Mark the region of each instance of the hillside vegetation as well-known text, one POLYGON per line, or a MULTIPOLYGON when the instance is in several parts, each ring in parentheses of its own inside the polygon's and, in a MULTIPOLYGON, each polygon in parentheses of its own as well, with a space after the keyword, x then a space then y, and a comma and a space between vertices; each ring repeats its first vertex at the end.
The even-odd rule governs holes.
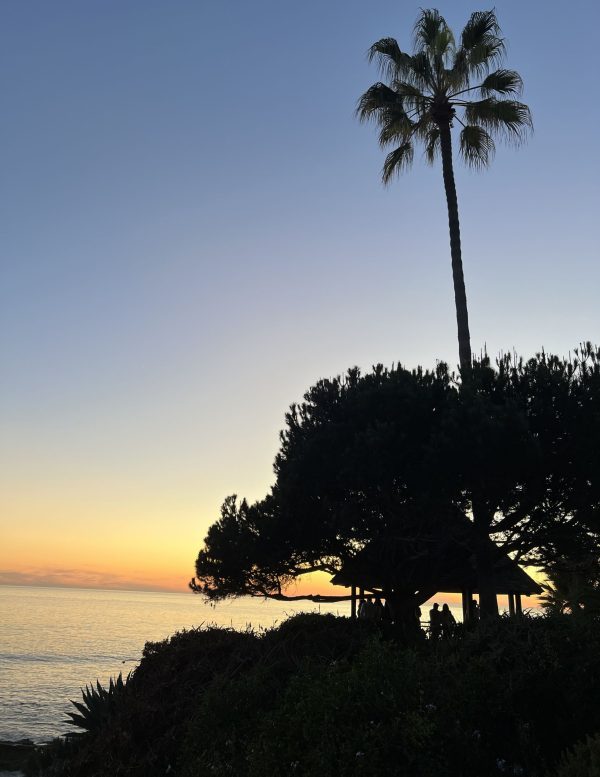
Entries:
POLYGON ((117 684, 83 715, 86 731, 65 741, 58 740, 38 753, 27 774, 72 777, 235 776, 370 777, 483 777, 500 774, 527 777, 591 777, 598 774, 600 718, 600 623, 594 618, 567 616, 503 619, 449 641, 399 645, 393 632, 381 631, 376 625, 332 616, 299 615, 270 631, 258 633, 212 628, 182 632, 161 643, 148 643, 139 666, 125 685, 117 684))

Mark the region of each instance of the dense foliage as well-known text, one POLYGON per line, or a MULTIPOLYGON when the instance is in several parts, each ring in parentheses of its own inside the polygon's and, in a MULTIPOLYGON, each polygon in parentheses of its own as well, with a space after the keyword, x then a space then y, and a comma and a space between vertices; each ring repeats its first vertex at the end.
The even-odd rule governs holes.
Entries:
MULTIPOLYGON (((396 643, 393 631, 381 632, 372 624, 327 616, 301 616, 288 620, 277 629, 257 634, 215 629, 184 632, 163 643, 148 646, 144 658, 120 697, 111 717, 100 730, 48 747, 42 757, 44 774, 71 777, 155 776, 169 774, 196 777, 205 775, 335 777, 347 776, 376 777, 483 777, 505 774, 526 777, 552 777, 560 762, 560 775, 595 776, 584 764, 597 763, 597 740, 585 740, 600 731, 600 624, 596 618, 561 616, 501 620, 451 640, 407 647, 396 643)), ((40 760, 28 773, 40 774, 40 760)))
POLYGON ((500 554, 508 552, 544 567, 598 545, 600 530, 600 352, 588 344, 568 360, 542 353, 527 361, 505 356, 494 365, 487 358, 474 363, 471 389, 465 392, 444 363, 432 371, 376 368, 363 376, 355 368, 342 378, 320 381, 287 413, 275 464, 276 482, 269 496, 251 505, 230 496, 224 503, 220 519, 210 528, 197 560, 197 590, 211 598, 248 594, 283 597, 290 580, 309 571, 322 570, 333 574, 372 539, 428 535, 445 541, 458 516, 472 522, 481 591, 486 580, 490 583, 492 559, 485 557, 492 537, 500 554))

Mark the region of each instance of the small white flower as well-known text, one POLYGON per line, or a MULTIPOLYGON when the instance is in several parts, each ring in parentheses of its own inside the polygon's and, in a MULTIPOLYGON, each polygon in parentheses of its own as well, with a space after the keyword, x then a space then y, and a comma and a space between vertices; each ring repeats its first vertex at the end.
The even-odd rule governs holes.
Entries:
POLYGON ((430 704, 425 705, 425 709, 430 712, 437 710, 437 709, 436 705, 430 703, 430 704))
POLYGON ((364 756, 364 752, 360 751, 357 751, 356 756, 356 758, 359 758, 364 756))
POLYGON ((498 770, 503 772, 507 770, 506 769, 507 763, 505 759, 498 758, 497 760, 496 758, 496 766, 498 770))

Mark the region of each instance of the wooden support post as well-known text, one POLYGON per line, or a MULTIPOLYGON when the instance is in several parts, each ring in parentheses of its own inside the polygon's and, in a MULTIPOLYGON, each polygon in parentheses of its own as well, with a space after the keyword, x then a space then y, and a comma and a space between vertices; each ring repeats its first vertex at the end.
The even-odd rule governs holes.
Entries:
POLYGON ((516 612, 518 615, 522 615, 522 607, 521 594, 519 593, 515 595, 516 603, 516 612))
POLYGON ((356 619, 356 586, 352 584, 351 589, 351 617, 352 619, 356 619))
POLYGON ((515 596, 512 592, 508 592, 508 599, 509 615, 514 617, 515 613, 515 596))
POLYGON ((462 594, 462 603, 463 621, 464 625, 468 623, 470 614, 470 607, 469 609, 470 598, 468 589, 463 589, 462 594))

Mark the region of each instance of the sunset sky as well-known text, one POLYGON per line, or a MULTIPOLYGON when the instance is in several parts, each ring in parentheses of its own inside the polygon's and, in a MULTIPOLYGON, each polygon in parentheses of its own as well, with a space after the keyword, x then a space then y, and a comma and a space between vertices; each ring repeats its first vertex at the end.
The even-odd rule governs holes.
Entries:
MULTIPOLYGON (((407 49, 419 5, 390 0, 208 1, 198 0, 23 0, 2 3, 0 70, 3 118, 0 124, 2 259, 0 314, 1 395, 0 476, 0 582, 185 590, 205 533, 228 493, 259 499, 273 482, 272 465, 285 410, 315 381, 355 365, 401 362, 408 367, 458 361, 446 210, 440 167, 429 168, 417 155, 412 171, 385 190, 379 177, 383 156, 372 128, 359 125, 353 114, 357 97, 379 77, 364 55, 375 39, 393 35, 407 49)), ((599 173, 597 56, 598 6, 579 0, 566 4, 516 0, 495 5, 508 45, 508 66, 521 72, 536 131, 524 149, 500 148, 488 172, 456 171, 473 350, 514 350, 527 356, 542 348, 564 355, 582 340, 600 341, 599 173)), ((456 32, 479 6, 459 0, 437 4, 456 32)))

